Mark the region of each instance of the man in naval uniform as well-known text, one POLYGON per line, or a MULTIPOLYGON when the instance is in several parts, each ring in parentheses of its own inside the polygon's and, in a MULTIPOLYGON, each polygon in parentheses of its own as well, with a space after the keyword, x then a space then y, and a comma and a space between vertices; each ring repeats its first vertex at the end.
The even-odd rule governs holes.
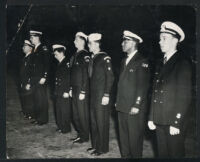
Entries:
POLYGON ((159 42, 161 50, 163 54, 163 60, 158 62, 155 71, 152 98, 151 106, 148 125, 151 130, 156 129, 157 142, 158 146, 158 151, 159 157, 184 157, 184 147, 185 129, 185 125, 187 121, 187 114, 188 110, 191 100, 191 88, 192 84, 191 73, 192 73, 190 61, 181 55, 177 48, 178 44, 183 41, 185 37, 183 30, 176 24, 172 22, 167 21, 162 23, 160 31, 160 40, 159 42))
POLYGON ((65 56, 66 47, 61 44, 54 44, 52 47, 55 58, 57 59, 59 63, 58 64, 55 75, 55 89, 56 103, 55 102, 56 110, 56 123, 58 127, 57 131, 61 133, 69 133, 71 130, 71 109, 69 92, 70 90, 70 65, 69 61, 65 56))
POLYGON ((75 46, 77 49, 76 53, 72 56, 71 61, 71 77, 72 95, 73 119, 78 134, 76 138, 72 139, 74 144, 75 143, 81 143, 85 142, 89 140, 89 113, 88 102, 89 86, 88 69, 88 65, 90 57, 88 52, 85 48, 85 47, 87 40, 87 34, 86 36, 83 32, 79 32, 77 33, 76 33, 74 42, 75 46))
POLYGON ((28 40, 25 40, 24 43, 23 47, 23 51, 25 55, 21 63, 20 70, 20 94, 22 110, 23 113, 25 118, 31 119, 35 117, 34 114, 33 107, 32 92, 32 88, 30 82, 32 70, 31 58, 33 49, 34 49, 34 45, 28 40))
POLYGON ((146 105, 147 99, 147 94, 149 87, 150 78, 150 74, 148 60, 142 55, 138 51, 138 44, 143 42, 142 38, 135 34, 131 32, 126 30, 123 34, 123 38, 122 47, 123 52, 127 53, 127 57, 122 60, 121 69, 118 85, 118 88, 116 104, 116 109, 118 112, 119 131, 120 143, 121 156, 124 158, 137 158, 142 157, 143 144, 143 140, 145 124, 146 105))
POLYGON ((109 150, 109 122, 110 118, 111 98, 111 92, 113 84, 114 79, 111 62, 111 58, 109 57, 107 53, 101 51, 100 47, 101 43, 100 43, 102 36, 101 34, 97 33, 93 33, 88 36, 88 43, 89 51, 93 53, 92 54, 89 64, 88 71, 89 69, 90 85, 90 98, 91 128, 91 135, 92 147, 87 150, 89 153, 90 151, 92 155, 98 156, 102 154, 107 153, 109 150))
POLYGON ((31 43, 35 46, 33 53, 32 61, 33 67, 33 71, 32 76, 31 83, 33 86, 33 93, 34 103, 36 115, 36 119, 35 123, 39 125, 42 125, 47 123, 48 121, 48 107, 47 88, 47 79, 49 67, 49 58, 50 56, 47 47, 41 44, 41 37, 43 33, 39 31, 35 31, 31 30, 30 33, 30 39, 31 43))

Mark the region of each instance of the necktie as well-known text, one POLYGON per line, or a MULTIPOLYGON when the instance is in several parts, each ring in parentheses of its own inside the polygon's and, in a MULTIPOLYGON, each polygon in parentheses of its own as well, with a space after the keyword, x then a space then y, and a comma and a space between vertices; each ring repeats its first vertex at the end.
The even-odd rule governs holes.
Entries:
POLYGON ((91 57, 90 61, 89 62, 88 69, 89 77, 91 78, 93 70, 93 61, 94 57, 91 57))
POLYGON ((128 63, 128 55, 126 55, 126 57, 124 59, 124 66, 125 68, 128 63))
POLYGON ((163 63, 166 64, 167 61, 167 57, 165 55, 163 63))

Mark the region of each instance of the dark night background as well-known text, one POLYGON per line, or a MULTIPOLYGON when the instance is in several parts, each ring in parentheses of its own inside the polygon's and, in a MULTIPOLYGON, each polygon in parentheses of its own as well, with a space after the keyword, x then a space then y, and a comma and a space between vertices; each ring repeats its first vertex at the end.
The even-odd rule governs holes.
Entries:
MULTIPOLYGON (((81 6, 65 5, 59 6, 53 5, 55 6, 33 6, 23 26, 17 36, 15 41, 9 51, 7 57, 8 69, 18 65, 17 64, 21 53, 21 46, 23 43, 24 39, 29 39, 29 29, 36 26, 42 30, 44 34, 43 39, 46 45, 50 47, 54 43, 58 41, 64 42, 67 47, 67 54, 72 55, 75 51, 73 42, 75 33, 81 30, 87 34, 94 32, 100 32, 103 36, 102 44, 103 48, 112 58, 114 67, 118 71, 120 61, 123 56, 121 48, 122 36, 124 30, 129 30, 134 32, 142 37, 145 42, 139 46, 140 52, 148 56, 152 60, 160 56, 160 50, 158 45, 160 25, 164 21, 173 21, 182 27, 185 33, 186 37, 181 46, 181 50, 188 56, 195 57, 195 11, 192 7, 186 6, 101 6, 87 5, 81 6)), ((7 9, 7 43, 8 45, 18 29, 17 25, 23 18, 30 6, 9 6, 7 9)))
MULTIPOLYGON (((21 48, 23 44, 24 39, 29 39, 29 30, 33 27, 39 27, 43 33, 42 41, 48 46, 51 52, 51 45, 59 41, 64 42, 67 48, 67 55, 70 57, 75 51, 74 45, 73 43, 76 32, 81 31, 87 34, 95 32, 102 33, 102 45, 103 51, 107 52, 111 57, 116 78, 118 78, 118 75, 120 66, 120 62, 124 55, 121 49, 123 30, 129 30, 137 34, 142 37, 144 42, 139 45, 139 51, 148 57, 150 61, 152 69, 154 68, 154 61, 162 56, 160 52, 159 43, 159 34, 160 26, 163 21, 172 21, 176 23, 184 30, 186 37, 179 49, 185 55, 191 59, 193 63, 194 79, 194 85, 195 85, 196 41, 195 35, 196 31, 195 29, 196 23, 195 10, 193 7, 185 6, 150 6, 145 5, 137 6, 132 5, 126 6, 105 6, 85 5, 79 6, 75 5, 39 6, 34 5, 31 10, 21 29, 17 35, 15 40, 7 53, 7 72, 17 83, 19 63, 23 55, 21 48)), ((16 32, 19 24, 27 13, 29 6, 8 6, 7 11, 7 47, 8 47, 16 32)), ((195 125, 195 111, 193 111, 192 114, 190 132, 189 136, 194 136, 195 125)), ((55 60, 52 55, 52 72, 54 71, 55 64, 55 60)), ((195 97, 191 107, 195 110, 195 97)), ((50 76, 49 80, 53 80, 53 72, 50 76)))

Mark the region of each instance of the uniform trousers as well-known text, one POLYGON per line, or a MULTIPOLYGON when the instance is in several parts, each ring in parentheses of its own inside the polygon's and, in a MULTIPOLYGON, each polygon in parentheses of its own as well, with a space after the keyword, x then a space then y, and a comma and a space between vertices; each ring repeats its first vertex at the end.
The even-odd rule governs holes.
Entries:
POLYGON ((96 149, 96 151, 103 153, 105 153, 109 151, 109 136, 110 118, 110 104, 106 105, 102 105, 101 103, 103 95, 103 93, 92 93, 91 95, 90 106, 91 124, 90 122, 91 128, 91 136, 92 148, 96 149))
POLYGON ((79 100, 79 96, 81 89, 81 88, 77 86, 74 86, 72 87, 73 91, 72 103, 73 111, 73 120, 75 124, 76 130, 77 128, 78 135, 82 140, 87 141, 89 140, 89 116, 88 99, 88 94, 85 94, 85 99, 83 100, 79 100))
POLYGON ((184 130, 180 130, 180 134, 176 135, 170 135, 169 129, 170 130, 168 125, 157 125, 156 123, 156 132, 158 148, 158 156, 161 157, 178 157, 184 157, 184 151, 185 153, 184 144, 184 137, 185 135, 184 130))
POLYGON ((57 121, 56 121, 58 128, 59 129, 60 129, 62 133, 67 133, 71 131, 71 113, 70 98, 64 98, 61 96, 56 96, 56 117, 57 121))
POLYGON ((120 146, 121 156, 124 158, 138 158, 142 157, 143 145, 143 141, 145 124, 144 113, 142 112, 137 113, 139 114, 133 115, 129 115, 128 113, 118 112, 119 131, 120 141, 120 146))
POLYGON ((48 103, 47 92, 46 85, 41 85, 40 84, 36 85, 33 89, 33 98, 35 110, 36 118, 36 122, 37 120, 38 124, 46 124, 48 121, 48 103))
POLYGON ((35 118, 35 113, 33 105, 33 95, 31 90, 27 91, 25 90, 21 90, 20 95, 22 110, 22 112, 25 114, 23 115, 30 116, 33 118, 35 118))

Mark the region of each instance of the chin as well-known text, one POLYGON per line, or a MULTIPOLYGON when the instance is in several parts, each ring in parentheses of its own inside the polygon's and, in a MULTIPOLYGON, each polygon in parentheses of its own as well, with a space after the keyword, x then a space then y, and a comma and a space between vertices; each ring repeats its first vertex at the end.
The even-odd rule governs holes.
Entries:
POLYGON ((165 53, 165 50, 161 48, 161 52, 164 53, 165 53))

